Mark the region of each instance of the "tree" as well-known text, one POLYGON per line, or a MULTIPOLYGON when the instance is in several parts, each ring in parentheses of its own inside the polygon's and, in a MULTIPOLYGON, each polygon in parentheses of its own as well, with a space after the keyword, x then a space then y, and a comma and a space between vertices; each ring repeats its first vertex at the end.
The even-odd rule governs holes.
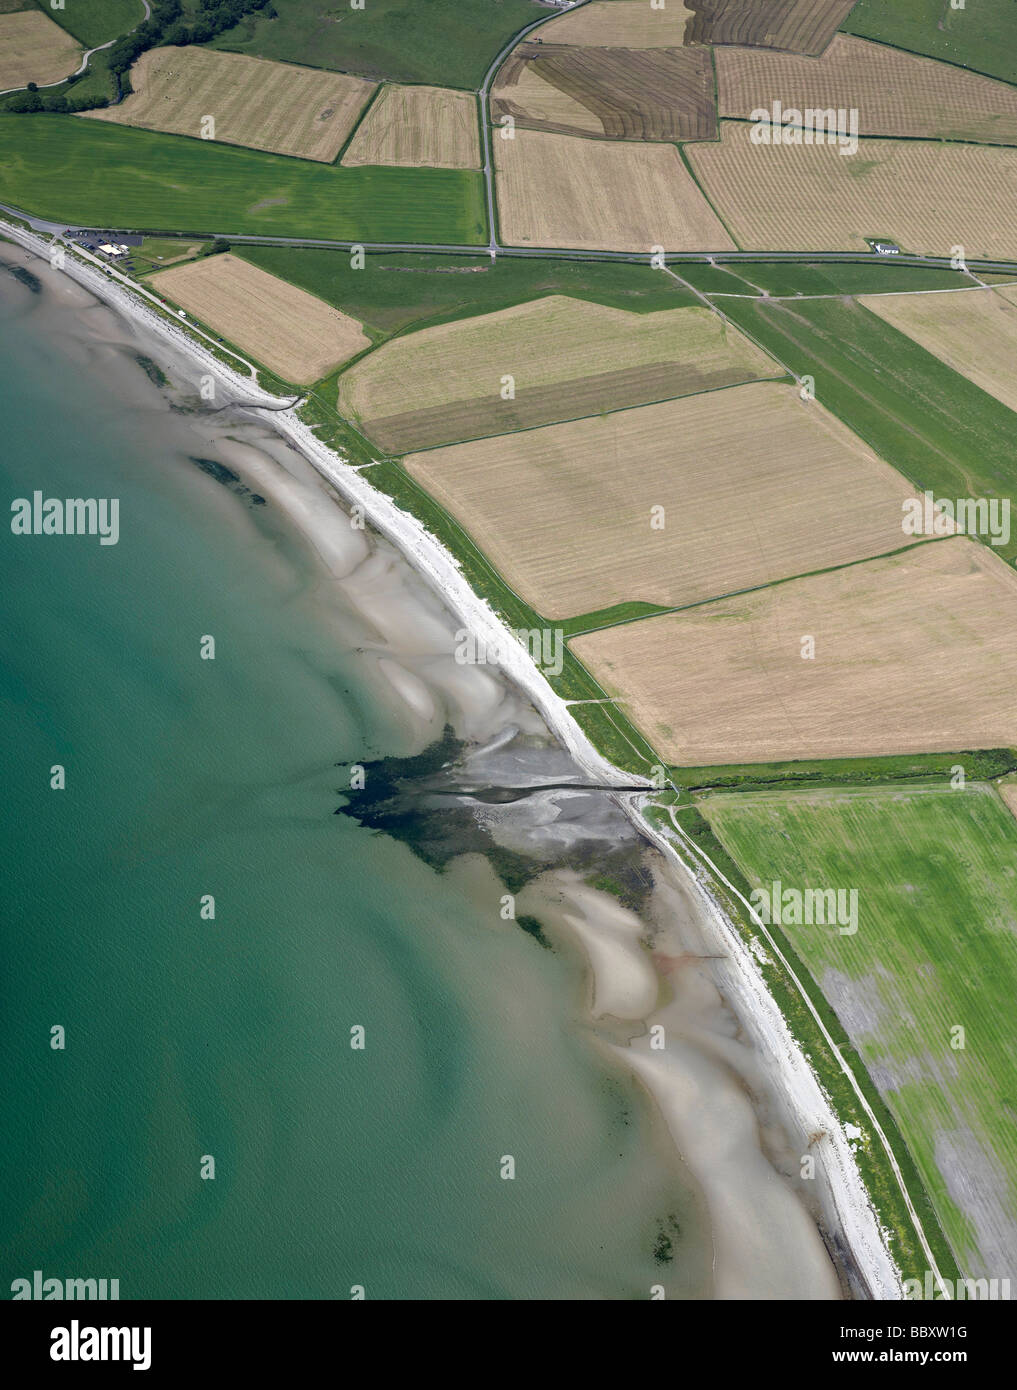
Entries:
POLYGON ((16 113, 33 113, 43 110, 43 102, 36 92, 17 93, 7 105, 7 110, 16 113))

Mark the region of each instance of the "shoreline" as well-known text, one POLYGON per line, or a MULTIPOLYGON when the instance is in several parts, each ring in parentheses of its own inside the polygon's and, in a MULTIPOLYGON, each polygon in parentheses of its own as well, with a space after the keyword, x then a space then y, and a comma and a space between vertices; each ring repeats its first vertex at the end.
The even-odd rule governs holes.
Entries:
MULTIPOLYGON (((227 405, 259 412, 254 418, 302 456, 344 501, 361 506, 368 521, 403 557, 453 617, 500 656, 496 670, 531 702, 551 733, 594 785, 610 787, 622 780, 651 789, 646 780, 620 771, 600 754, 570 715, 568 702, 555 694, 524 648, 514 640, 490 605, 473 591, 455 559, 425 527, 369 482, 297 417, 294 409, 226 365, 185 330, 164 318, 129 289, 68 253, 62 271, 136 327, 155 334, 226 387, 232 396, 227 405)), ((902 1276, 888 1249, 844 1131, 776 1001, 768 991, 749 948, 708 889, 705 871, 685 858, 647 822, 631 794, 607 792, 640 834, 677 868, 727 957, 719 965, 725 989, 758 1053, 791 1134, 824 1130, 833 1140, 833 1172, 824 1171, 823 1209, 828 1215, 828 1234, 846 1243, 858 1275, 874 1299, 903 1298, 902 1276)), ((620 1050, 659 1108, 681 1152, 689 1139, 675 1122, 668 1101, 676 1080, 647 1050, 645 1038, 620 1050)), ((0 220, 0 235, 48 262, 47 243, 34 234, 0 220)))

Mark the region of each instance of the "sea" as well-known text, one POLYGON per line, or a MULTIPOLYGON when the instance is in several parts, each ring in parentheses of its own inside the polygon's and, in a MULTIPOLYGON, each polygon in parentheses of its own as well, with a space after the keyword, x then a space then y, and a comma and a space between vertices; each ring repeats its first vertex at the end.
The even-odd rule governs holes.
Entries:
POLYGON ((386 697, 354 631, 335 621, 343 597, 275 497, 216 459, 249 426, 209 406, 170 407, 162 367, 113 333, 109 311, 80 294, 64 303, 21 253, 14 268, 0 266, 0 475, 5 499, 117 499, 117 544, 89 535, 0 533, 0 695, 4 757, 2 988, 4 1131, 0 1154, 0 1297, 17 1278, 117 1278, 121 1298, 635 1299, 708 1296, 712 1251, 700 1200, 645 1091, 590 1035, 582 959, 501 918, 490 874, 427 862, 409 841, 342 814, 351 767, 419 756, 427 744, 393 689, 386 697), (188 450, 185 440, 207 426, 207 448, 188 450))

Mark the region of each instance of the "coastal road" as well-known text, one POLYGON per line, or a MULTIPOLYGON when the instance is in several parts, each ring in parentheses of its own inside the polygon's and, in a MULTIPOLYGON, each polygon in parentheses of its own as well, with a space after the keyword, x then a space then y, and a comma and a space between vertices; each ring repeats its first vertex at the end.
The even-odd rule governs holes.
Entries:
MULTIPOLYGON (((184 239, 220 237, 237 244, 286 246, 349 251, 359 246, 369 253, 429 254, 484 258, 490 257, 491 245, 396 242, 363 242, 318 238, 249 234, 191 229, 183 231, 154 227, 104 227, 39 217, 18 208, 0 203, 0 214, 6 213, 28 224, 36 232, 54 236, 93 230, 184 239)), ((665 265, 758 262, 798 264, 861 263, 952 269, 951 257, 904 253, 889 258, 873 252, 848 249, 837 251, 717 251, 705 250, 665 253, 665 265)), ((524 258, 650 264, 650 252, 644 253, 504 246, 496 243, 497 255, 524 258)), ((966 267, 987 273, 1017 274, 1017 261, 970 260, 966 267)))

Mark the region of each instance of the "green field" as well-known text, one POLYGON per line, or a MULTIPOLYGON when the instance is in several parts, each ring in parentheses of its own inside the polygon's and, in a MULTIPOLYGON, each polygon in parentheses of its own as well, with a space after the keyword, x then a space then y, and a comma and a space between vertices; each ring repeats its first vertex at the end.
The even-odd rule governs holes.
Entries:
POLYGON ((199 140, 122 127, 78 117, 0 115, 0 201, 51 219, 159 231, 308 235, 346 240, 475 243, 484 237, 482 180, 479 172, 369 167, 348 169, 199 140))
POLYGON ((269 58, 403 81, 478 89, 488 66, 515 32, 554 12, 529 0, 412 0, 366 0, 363 9, 353 10, 345 0, 328 7, 317 0, 274 0, 277 19, 254 14, 217 38, 208 46, 269 58))
POLYGON ((94 48, 130 31, 144 20, 144 8, 140 0, 67 0, 63 9, 52 9, 47 0, 37 0, 38 8, 83 44, 86 49, 94 48))
MULTIPOLYGON (((800 375, 814 376, 817 399, 841 418, 883 458, 923 490, 928 488, 947 498, 1007 496, 1017 503, 1017 457, 1014 452, 1017 414, 858 304, 842 300, 803 300, 799 305, 761 300, 724 299, 724 312, 800 375)), ((1017 536, 1011 535, 1009 544, 993 549, 1011 561, 1017 556, 1017 536)))
POLYGON ((271 246, 237 246, 233 250, 262 268, 296 284, 364 322, 379 335, 389 336, 412 325, 418 327, 490 312, 545 294, 566 294, 638 312, 648 312, 697 304, 698 300, 669 277, 648 266, 601 262, 588 263, 503 257, 493 264, 488 257, 461 257, 421 254, 368 254, 363 269, 351 270, 349 255, 344 252, 271 246))
POLYGON ((718 794, 699 803, 722 844, 756 888, 779 880, 785 888, 858 889, 858 926, 853 936, 824 925, 784 926, 784 934, 824 991, 897 1120, 961 1265, 968 1274, 1002 1277, 1017 1273, 1017 1128, 1017 1057, 1012 1046, 1012 1009, 1017 987, 1017 823, 990 784, 969 783, 965 791, 939 785, 817 792, 718 794), (963 1050, 950 1046, 955 1024, 966 1030, 963 1050))
POLYGON ((965 66, 977 71, 1017 83, 1017 17, 1013 0, 968 0, 963 9, 953 9, 948 0, 859 0, 842 27, 844 31, 965 66))
POLYGON ((754 293, 752 285, 773 295, 801 295, 887 293, 955 288, 973 284, 970 277, 960 272, 930 267, 910 267, 889 261, 874 260, 857 263, 796 264, 767 262, 739 262, 730 266, 731 271, 748 283, 741 284, 720 267, 694 265, 674 267, 681 276, 707 293, 754 293))

